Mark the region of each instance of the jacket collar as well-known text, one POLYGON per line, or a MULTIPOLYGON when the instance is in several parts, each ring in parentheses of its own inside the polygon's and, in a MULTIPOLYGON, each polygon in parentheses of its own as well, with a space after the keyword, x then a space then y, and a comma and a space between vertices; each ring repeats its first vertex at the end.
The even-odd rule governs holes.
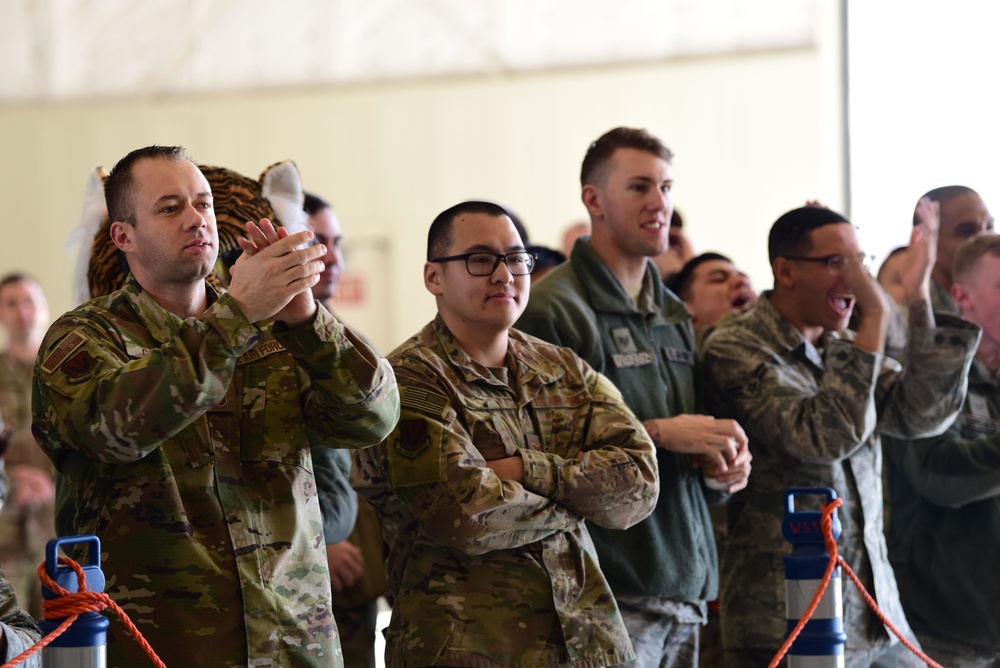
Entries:
MULTIPOLYGON (((178 330, 183 320, 174 314, 161 307, 142 287, 130 272, 120 291, 122 295, 131 306, 138 319, 154 339, 161 343, 167 342, 178 330)), ((219 298, 218 292, 206 281, 207 303, 209 307, 219 298)))
MULTIPOLYGON (((801 348, 803 356, 820 369, 823 368, 822 355, 816 347, 771 304, 770 297, 773 291, 767 290, 762 293, 751 309, 754 316, 768 331, 771 340, 776 342, 788 352, 792 353, 801 348)), ((822 337, 823 346, 828 347, 830 341, 842 338, 837 332, 825 332, 822 337)))
MULTIPOLYGON (((515 380, 526 400, 530 401, 544 385, 555 382, 565 374, 565 369, 540 357, 525 334, 515 330, 509 330, 508 356, 512 361, 509 371, 515 374, 515 380)), ((440 316, 438 314, 433 321, 433 329, 439 343, 451 363, 458 371, 466 382, 484 382, 495 386, 502 385, 487 368, 470 357, 458 343, 440 316)))
POLYGON ((673 324, 691 318, 683 302, 665 288, 655 264, 647 259, 642 289, 637 299, 633 300, 614 274, 593 248, 589 236, 577 240, 571 254, 571 264, 587 295, 587 301, 595 311, 622 313, 640 313, 655 316, 667 324, 673 324))

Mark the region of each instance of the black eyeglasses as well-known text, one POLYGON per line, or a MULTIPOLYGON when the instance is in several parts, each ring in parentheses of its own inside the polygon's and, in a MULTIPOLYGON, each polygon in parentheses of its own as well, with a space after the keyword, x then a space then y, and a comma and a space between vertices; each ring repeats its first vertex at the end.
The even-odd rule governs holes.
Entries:
MULTIPOLYGON (((827 271, 831 274, 839 274, 843 269, 848 256, 841 254, 833 254, 831 255, 817 257, 799 256, 782 256, 789 260, 819 263, 825 264, 827 271)), ((858 261, 863 265, 865 269, 870 271, 872 267, 875 256, 863 253, 857 253, 858 261)))
POLYGON ((502 260, 511 274, 517 276, 530 274, 534 269, 536 257, 533 253, 524 251, 503 254, 484 252, 476 252, 431 259, 430 262, 444 262, 465 260, 467 271, 474 276, 491 276, 502 260))

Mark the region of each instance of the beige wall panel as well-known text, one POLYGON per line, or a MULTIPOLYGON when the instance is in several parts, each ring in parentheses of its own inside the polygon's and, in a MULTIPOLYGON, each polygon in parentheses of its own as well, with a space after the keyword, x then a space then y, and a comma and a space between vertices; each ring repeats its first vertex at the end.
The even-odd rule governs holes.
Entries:
POLYGON ((88 172, 99 163, 109 167, 130 149, 155 142, 184 144, 196 160, 230 167, 255 177, 269 164, 288 157, 297 161, 305 186, 333 201, 348 238, 349 260, 364 261, 363 272, 382 271, 367 303, 352 305, 350 312, 363 319, 375 343, 386 352, 422 326, 434 313, 433 299, 423 290, 421 274, 427 227, 436 213, 465 198, 488 198, 509 206, 523 218, 535 242, 559 247, 563 228, 586 213, 579 201, 578 169, 588 143, 614 125, 642 125, 662 137, 675 151, 675 198, 697 249, 727 252, 749 271, 757 288, 771 285, 766 258, 766 232, 776 216, 812 197, 840 205, 838 131, 821 90, 837 86, 821 65, 820 51, 808 49, 735 57, 718 57, 627 67, 421 82, 174 99, 142 99, 0 107, 0 193, 8 206, 0 271, 23 267, 40 276, 56 314, 69 308, 72 264, 65 241, 78 215, 88 172))

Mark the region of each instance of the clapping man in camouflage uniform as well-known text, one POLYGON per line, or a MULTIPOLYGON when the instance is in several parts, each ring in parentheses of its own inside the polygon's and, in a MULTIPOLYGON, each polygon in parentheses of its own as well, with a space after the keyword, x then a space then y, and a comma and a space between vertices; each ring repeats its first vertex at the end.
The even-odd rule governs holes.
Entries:
MULTIPOLYGON (((863 265, 864 256, 853 226, 840 213, 812 205, 790 211, 777 220, 770 231, 768 250, 774 276, 774 289, 761 296, 749 312, 721 324, 708 338, 702 353, 707 399, 718 415, 737 419, 747 430, 758 466, 746 490, 728 504, 729 534, 722 551, 722 624, 727 666, 765 666, 784 640, 786 631, 782 557, 791 550, 780 529, 787 487, 833 487, 842 499, 840 551, 894 625, 913 638, 900 606, 894 574, 887 560, 883 533, 880 432, 906 438, 942 431, 961 406, 970 362, 980 329, 958 317, 932 313, 928 288, 937 228, 937 204, 925 200, 910 245, 916 259, 904 279, 909 306, 910 332, 905 371, 883 352, 888 313, 887 299, 863 265), (862 312, 856 333, 846 328, 855 304, 862 312)), ((853 586, 844 588, 844 628, 848 635, 845 655, 846 667, 923 665, 889 634, 853 586)))
POLYGON ((584 519, 605 527, 626 528, 647 516, 657 500, 657 476, 651 442, 612 384, 569 350, 549 345, 510 328, 527 303, 533 261, 504 209, 488 202, 466 202, 441 213, 430 226, 424 284, 436 299, 439 316, 390 355, 401 390, 401 420, 395 432, 377 448, 357 453, 352 478, 356 488, 380 510, 388 549, 389 586, 395 602, 387 635, 387 667, 504 666, 511 667, 608 666, 634 657, 625 627, 599 565, 584 519))
MULTIPOLYGON (((959 313, 958 305, 950 294, 953 280, 952 270, 956 253, 959 247, 971 238, 994 231, 994 218, 980 195, 968 186, 953 185, 936 188, 926 193, 923 197, 939 204, 940 224, 934 264, 931 275, 931 304, 934 310, 949 313, 959 313)), ((917 212, 919 208, 919 203, 913 219, 914 226, 920 222, 917 212)))
MULTIPOLYGON (((34 435, 66 479, 75 509, 74 528, 100 537, 108 593, 124 608, 167 665, 256 666, 342 666, 330 604, 330 587, 309 445, 360 448, 386 437, 398 417, 398 397, 391 368, 313 299, 310 290, 322 269, 323 246, 301 247, 313 233, 278 231, 266 219, 248 226, 228 293, 218 295, 205 280, 216 264, 218 237, 211 190, 200 170, 177 147, 150 147, 131 152, 112 169, 105 186, 113 241, 127 259, 131 271, 122 289, 88 302, 58 319, 44 339, 34 373, 34 435)), ((132 667, 146 660, 141 649, 117 627, 111 626, 108 666, 132 667)))

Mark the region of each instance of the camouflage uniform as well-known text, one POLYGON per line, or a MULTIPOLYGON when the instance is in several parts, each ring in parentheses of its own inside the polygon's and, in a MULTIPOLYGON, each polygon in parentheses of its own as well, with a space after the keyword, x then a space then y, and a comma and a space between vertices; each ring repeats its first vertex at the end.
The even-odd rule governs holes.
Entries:
MULTIPOLYGON (((514 326, 552 343, 569 347, 616 385, 629 409, 641 420, 672 417, 697 411, 695 380, 695 338, 690 315, 683 303, 664 287, 655 265, 649 261, 639 297, 633 300, 593 248, 587 237, 577 240, 569 260, 533 286, 528 308, 514 326)), ((657 654, 671 665, 696 665, 698 632, 707 615, 705 601, 715 598, 718 590, 717 555, 708 504, 723 501, 727 495, 706 489, 690 455, 655 449, 661 489, 656 509, 647 519, 626 531, 590 527, 603 569, 626 620, 636 652, 641 655, 657 654)))
MULTIPOLYGON (((838 512, 843 526, 838 549, 893 623, 907 635, 913 637, 901 608, 893 572, 888 563, 882 527, 881 447, 878 432, 905 437, 923 436, 940 430, 960 409, 970 360, 978 342, 979 328, 955 316, 939 315, 936 329, 912 329, 906 355, 911 362, 903 372, 895 360, 853 346, 853 332, 825 333, 821 348, 815 347, 773 307, 766 293, 748 313, 721 326, 708 338, 703 354, 706 394, 718 416, 736 418, 746 430, 754 457, 754 472, 745 491, 734 496, 728 507, 729 533, 722 555, 722 627, 726 650, 777 649, 786 635, 783 556, 791 550, 780 529, 787 487, 833 487, 845 502, 838 512)), ((844 625, 847 632, 847 665, 854 664, 854 658, 891 645, 887 633, 853 586, 844 584, 844 625)))
MULTIPOLYGON (((109 594, 125 609, 168 666, 342 666, 330 604, 330 586, 309 444, 363 447, 386 436, 398 416, 398 395, 390 368, 320 306, 313 321, 291 329, 279 323, 257 326, 248 321, 232 298, 209 290, 209 305, 201 317, 182 320, 163 310, 131 275, 121 290, 91 301, 58 319, 45 337, 35 369, 33 429, 40 443, 68 480, 77 532, 96 534, 102 540, 102 564, 109 594)), ((109 632, 109 666, 135 666, 147 661, 137 644, 116 624, 109 632)))
POLYGON ((374 449, 356 453, 351 482, 380 512, 387 543, 389 588, 395 602, 387 634, 386 664, 391 668, 428 666, 599 667, 630 660, 634 656, 617 608, 600 568, 583 518, 604 526, 624 528, 644 518, 655 505, 658 485, 651 442, 612 384, 572 353, 511 330, 507 369, 488 369, 470 359, 438 317, 390 355, 401 390, 401 421, 389 439, 374 449), (518 454, 524 459, 525 483, 501 481, 484 462, 518 454))
MULTIPOLYGON (((37 567, 44 559, 44 548, 48 540, 55 537, 53 502, 34 502, 30 504, 20 504, 9 501, 0 511, 0 564, 16 592, 21 606, 36 617, 40 617, 42 613, 40 586, 36 574, 37 567)), ((0 354, 0 413, 6 426, 12 430, 12 439, 5 457, 5 467, 30 466, 52 475, 54 467, 31 435, 31 387, 33 364, 21 362, 6 352, 0 354)))
MULTIPOLYGON (((983 661, 1000 658, 1000 582, 993 574, 1000 557, 1000 380, 977 359, 972 365, 967 400, 957 420, 940 436, 913 441, 884 440, 893 519, 887 532, 890 558, 896 571, 904 610, 919 638, 934 647, 936 639, 961 644, 960 652, 983 661)), ((947 665, 995 665, 989 662, 969 664, 954 660, 947 665)))
MULTIPOLYGON (((15 592, 0 569, 0 633, 5 636, 7 647, 6 654, 0 654, 0 663, 4 663, 14 658, 33 645, 40 638, 40 630, 32 617, 18 607, 15 592)), ((39 668, 41 653, 37 653, 20 664, 20 668, 39 668)))

